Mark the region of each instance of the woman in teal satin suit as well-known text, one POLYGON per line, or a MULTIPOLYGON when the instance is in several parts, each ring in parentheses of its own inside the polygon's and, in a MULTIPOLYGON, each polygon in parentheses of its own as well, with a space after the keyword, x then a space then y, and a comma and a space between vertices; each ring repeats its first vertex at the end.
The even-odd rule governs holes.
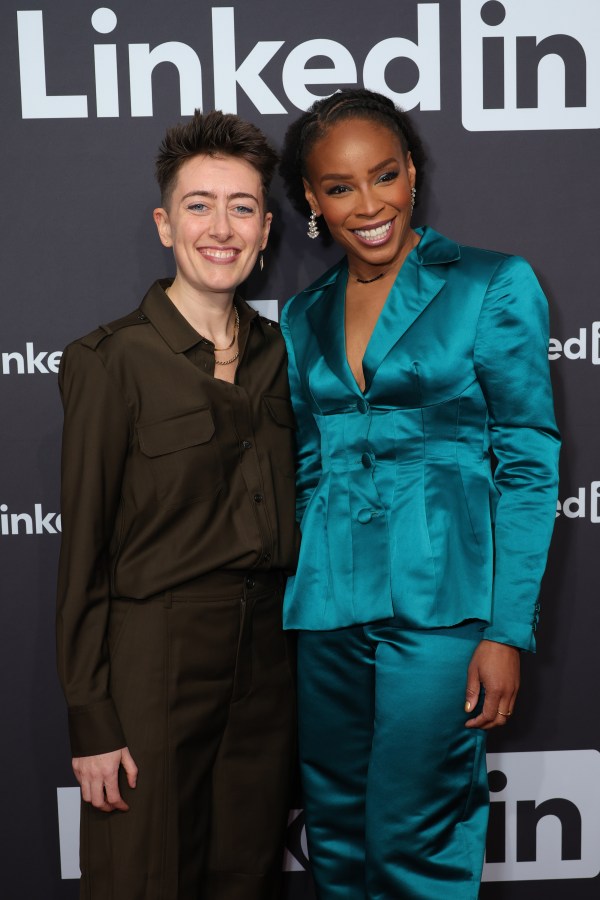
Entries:
POLYGON ((299 567, 286 592, 285 626, 298 631, 300 747, 309 850, 320 900, 471 899, 478 896, 487 824, 486 731, 509 721, 519 687, 519 651, 534 649, 538 593, 555 516, 559 440, 554 418, 547 357, 547 303, 532 270, 523 259, 459 245, 428 227, 412 229, 410 216, 422 174, 423 151, 409 119, 381 94, 348 89, 318 102, 288 130, 281 169, 291 198, 299 209, 310 210, 309 237, 325 225, 346 257, 288 303, 282 317, 298 431, 299 516, 303 536, 299 567))

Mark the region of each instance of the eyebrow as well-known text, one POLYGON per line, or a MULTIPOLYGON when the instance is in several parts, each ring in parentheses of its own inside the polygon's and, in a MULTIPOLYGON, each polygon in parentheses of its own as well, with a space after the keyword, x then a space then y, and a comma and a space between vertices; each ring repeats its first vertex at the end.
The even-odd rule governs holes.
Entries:
MULTIPOLYGON (((187 193, 182 197, 182 201, 195 196, 205 197, 211 199, 217 199, 217 195, 213 192, 204 190, 194 190, 187 193)), ((257 198, 250 193, 242 192, 234 192, 227 195, 227 200, 238 199, 253 199, 258 205, 259 203, 257 198)))
MULTIPOLYGON (((391 163, 398 165, 398 160, 393 156, 378 163, 374 166, 368 169, 368 173, 369 175, 373 174, 391 163)), ((341 173, 327 173, 321 177, 320 181, 322 182, 328 180, 338 180, 342 181, 351 179, 353 175, 341 173)))

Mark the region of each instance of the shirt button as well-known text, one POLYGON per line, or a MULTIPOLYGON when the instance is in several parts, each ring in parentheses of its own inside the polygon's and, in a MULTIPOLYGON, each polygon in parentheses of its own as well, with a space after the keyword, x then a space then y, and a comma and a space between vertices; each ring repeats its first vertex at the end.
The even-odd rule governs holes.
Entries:
POLYGON ((253 577, 249 576, 248 575, 245 582, 246 586, 248 589, 252 589, 255 585, 255 581, 253 577))
POLYGON ((372 468, 374 463, 370 453, 366 452, 362 454, 361 461, 363 466, 367 469, 372 468))
POLYGON ((366 524, 370 522, 373 515, 371 510, 364 508, 359 511, 357 515, 357 519, 360 524, 366 524))
POLYGON ((146 317, 144 313, 140 313, 138 316, 138 320, 143 321, 147 318, 146 317))
POLYGON ((358 411, 362 414, 366 414, 369 410, 369 404, 365 399, 361 398, 357 402, 357 407, 358 411))
POLYGON ((243 450, 247 450, 252 448, 252 444, 249 440, 244 440, 241 442, 243 450))
POLYGON ((256 503, 261 503, 263 500, 263 495, 259 493, 255 493, 257 494, 254 494, 253 498, 256 503))

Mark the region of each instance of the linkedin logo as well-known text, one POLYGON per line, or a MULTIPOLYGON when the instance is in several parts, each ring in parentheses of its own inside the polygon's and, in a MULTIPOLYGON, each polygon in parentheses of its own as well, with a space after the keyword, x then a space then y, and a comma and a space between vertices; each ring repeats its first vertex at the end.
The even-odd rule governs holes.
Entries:
MULTIPOLYGON (((483 881, 506 881, 595 878, 600 872, 600 753, 595 750, 488 753, 487 762, 490 787, 490 813, 483 881)), ((58 788, 59 836, 63 879, 78 878, 79 788, 58 788)), ((302 809, 292 809, 289 816, 283 870, 290 873, 305 871, 309 866, 304 815, 302 809)))
POLYGON ((600 872, 600 753, 596 750, 489 753, 487 763, 490 791, 490 813, 483 881, 500 881, 595 878, 600 872))
MULTIPOLYGON (((204 51, 202 58, 192 44, 169 39, 169 22, 165 22, 165 40, 151 48, 149 44, 134 42, 122 47, 118 17, 113 10, 102 6, 81 22, 77 44, 87 48, 88 81, 95 84, 95 99, 83 91, 85 82, 69 66, 70 48, 66 44, 61 54, 46 54, 44 10, 19 10, 17 16, 22 118, 84 118, 94 114, 100 119, 129 114, 121 107, 126 83, 129 87, 129 113, 132 117, 153 116, 155 81, 160 79, 167 63, 177 71, 181 115, 191 114, 196 106, 202 107, 212 65, 212 103, 227 112, 237 112, 238 96, 241 90, 261 115, 288 114, 292 108, 305 109, 318 97, 335 91, 342 85, 361 85, 386 93, 405 109, 440 110, 442 92, 444 35, 441 31, 440 3, 415 2, 417 37, 404 36, 409 18, 399 13, 394 22, 400 33, 383 37, 356 57, 341 41, 318 35, 298 43, 268 29, 244 57, 238 46, 234 6, 211 7, 203 6, 198 12, 203 21, 190 23, 190 33, 212 29, 212 57, 204 51), (388 80, 391 62, 409 59, 417 82, 391 84, 388 80), (61 71, 60 81, 70 85, 70 93, 51 94, 46 80, 55 81, 61 71)), ((590 129, 600 127, 600 5, 594 0, 460 0, 462 57, 453 61, 452 78, 462 79, 462 122, 467 130, 590 129)))
POLYGON ((600 8, 597 0, 572 0, 568 2, 541 0, 461 0, 462 76, 462 121, 466 129, 474 131, 498 131, 552 129, 587 129, 600 127, 600 8))

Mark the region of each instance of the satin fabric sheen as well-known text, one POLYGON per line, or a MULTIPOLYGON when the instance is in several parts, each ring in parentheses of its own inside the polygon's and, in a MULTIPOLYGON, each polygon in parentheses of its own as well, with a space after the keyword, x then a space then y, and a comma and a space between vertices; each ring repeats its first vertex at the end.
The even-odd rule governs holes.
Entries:
POLYGON ((300 632, 298 641, 300 745, 309 854, 320 900, 474 900, 478 895, 488 814, 484 731, 465 728, 464 681, 468 662, 481 636, 482 622, 447 629, 403 630, 393 621, 326 632, 300 632))
POLYGON ((319 900, 439 900, 473 900, 478 896, 488 809, 484 732, 465 728, 464 706, 467 666, 482 637, 533 651, 539 590, 555 515, 559 442, 549 377, 547 302, 531 269, 523 259, 457 245, 428 228, 422 228, 418 246, 405 258, 364 354, 365 391, 361 392, 346 361, 344 313, 348 266, 345 260, 287 303, 281 323, 288 350, 292 401, 298 426, 298 511, 303 540, 297 574, 288 581, 284 609, 285 627, 299 630, 299 707, 300 753, 310 852, 319 900))
POLYGON ((348 267, 344 260, 285 305, 281 325, 288 349, 292 399, 298 426, 298 508, 303 540, 298 572, 288 583, 283 621, 288 629, 327 630, 394 617, 406 628, 448 627, 476 617, 487 624, 487 638, 533 651, 538 611, 537 598, 554 521, 559 440, 554 417, 548 363, 548 319, 546 299, 529 265, 523 259, 458 245, 428 228, 421 228, 421 241, 407 258, 389 294, 364 356, 365 392, 361 392, 346 361, 344 334, 344 301, 348 267), (492 452, 497 465, 492 475, 492 452))

